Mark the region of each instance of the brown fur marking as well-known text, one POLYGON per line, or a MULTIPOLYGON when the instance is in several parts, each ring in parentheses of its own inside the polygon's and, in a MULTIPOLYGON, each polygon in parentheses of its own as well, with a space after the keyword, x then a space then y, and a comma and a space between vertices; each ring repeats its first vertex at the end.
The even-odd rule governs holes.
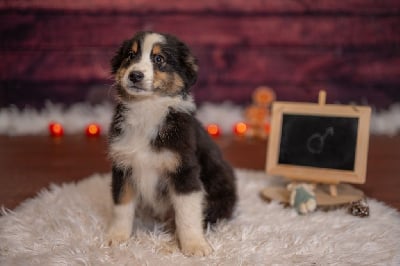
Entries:
POLYGON ((184 86, 184 84, 182 78, 176 73, 168 73, 155 70, 154 75, 154 88, 156 88, 161 92, 168 95, 174 95, 180 91, 184 86))
POLYGON ((177 73, 173 73, 173 87, 176 92, 180 91, 184 86, 184 83, 182 79, 177 73))
POLYGON ((135 41, 132 46, 131 48, 134 53, 137 53, 138 51, 138 43, 135 41))
POLYGON ((161 52, 161 46, 156 44, 156 46, 155 44, 152 50, 152 54, 160 54, 161 52))
POLYGON ((168 84, 169 76, 166 72, 163 72, 156 70, 154 72, 153 87, 159 89, 163 91, 165 90, 164 87, 168 84))
POLYGON ((121 190, 120 199, 120 204, 126 204, 131 202, 133 198, 134 194, 133 188, 131 183, 127 181, 126 180, 121 190))
POLYGON ((127 69, 128 68, 122 67, 120 68, 119 68, 116 74, 116 77, 115 78, 118 82, 119 83, 121 82, 124 75, 127 69))

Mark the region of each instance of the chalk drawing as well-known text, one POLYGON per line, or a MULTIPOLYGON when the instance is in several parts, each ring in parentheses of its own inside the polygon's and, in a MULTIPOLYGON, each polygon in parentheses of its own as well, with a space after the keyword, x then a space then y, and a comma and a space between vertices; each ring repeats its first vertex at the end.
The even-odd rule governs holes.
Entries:
POLYGON ((329 127, 324 131, 326 132, 322 135, 319 133, 315 133, 310 136, 307 141, 307 149, 310 153, 315 154, 319 154, 323 151, 325 143, 325 139, 329 136, 333 136, 334 134, 334 129, 333 127, 329 127))

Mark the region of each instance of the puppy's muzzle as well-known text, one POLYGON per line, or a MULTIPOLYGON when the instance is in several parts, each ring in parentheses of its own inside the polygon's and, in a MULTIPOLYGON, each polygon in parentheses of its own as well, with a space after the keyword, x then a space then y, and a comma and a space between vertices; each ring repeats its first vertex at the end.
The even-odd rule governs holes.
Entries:
POLYGON ((128 74, 130 75, 128 77, 131 82, 134 83, 134 84, 139 82, 143 80, 144 76, 144 74, 142 72, 138 71, 132 71, 132 72, 128 74))

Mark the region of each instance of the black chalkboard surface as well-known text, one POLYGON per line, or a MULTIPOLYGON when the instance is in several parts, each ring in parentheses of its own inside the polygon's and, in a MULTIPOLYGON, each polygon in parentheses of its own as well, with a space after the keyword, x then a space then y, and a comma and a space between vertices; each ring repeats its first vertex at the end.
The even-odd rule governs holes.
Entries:
POLYGON ((281 137, 279 148, 279 164, 283 164, 307 166, 343 170, 354 170, 357 138, 358 122, 358 118, 350 117, 333 117, 309 115, 287 114, 283 114, 282 120, 281 137))
POLYGON ((272 107, 271 128, 268 143, 266 169, 268 174, 281 176, 291 179, 321 183, 336 184, 343 182, 360 184, 365 182, 369 136, 369 129, 371 108, 366 106, 337 105, 320 103, 316 104, 284 102, 274 102, 272 107))

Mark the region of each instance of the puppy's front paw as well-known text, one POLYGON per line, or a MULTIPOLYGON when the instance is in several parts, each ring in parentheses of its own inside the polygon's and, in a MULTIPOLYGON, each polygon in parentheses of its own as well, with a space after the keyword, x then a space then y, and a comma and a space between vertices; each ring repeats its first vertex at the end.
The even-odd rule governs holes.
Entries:
POLYGON ((131 232, 125 228, 120 227, 116 226, 111 226, 108 232, 107 237, 107 242, 109 246, 113 246, 118 245, 127 241, 130 237, 131 232))
POLYGON ((181 242, 181 249, 183 254, 187 256, 206 256, 210 254, 213 250, 209 243, 204 239, 195 239, 197 240, 193 240, 185 241, 181 242))

